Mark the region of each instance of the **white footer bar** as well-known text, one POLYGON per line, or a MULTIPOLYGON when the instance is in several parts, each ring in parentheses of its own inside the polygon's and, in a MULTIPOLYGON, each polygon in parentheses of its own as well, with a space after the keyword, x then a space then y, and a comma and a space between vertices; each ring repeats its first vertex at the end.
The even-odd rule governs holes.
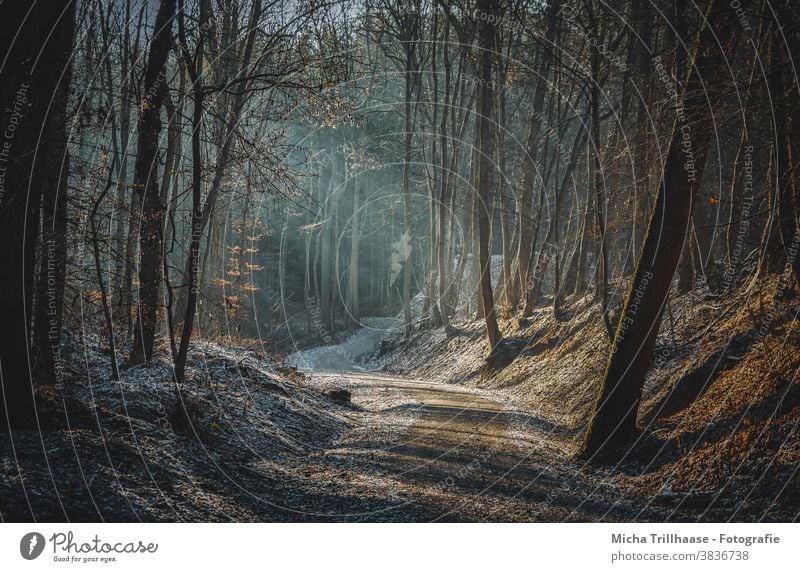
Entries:
POLYGON ((770 570, 797 570, 800 540, 800 524, 361 524, 0 524, 0 570, 33 570, 50 569, 136 571, 149 570, 181 570, 175 566, 191 566, 203 571, 282 570, 368 572, 423 570, 449 571, 542 570, 592 566, 586 570, 770 570))

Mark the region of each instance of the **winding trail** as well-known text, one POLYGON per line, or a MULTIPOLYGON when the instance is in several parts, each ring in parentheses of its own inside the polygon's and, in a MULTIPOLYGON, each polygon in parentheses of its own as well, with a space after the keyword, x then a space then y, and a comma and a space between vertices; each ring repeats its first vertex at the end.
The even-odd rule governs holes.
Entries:
POLYGON ((540 521, 658 520, 658 512, 640 514, 642 499, 625 499, 617 488, 597 486, 596 479, 583 474, 580 466, 568 460, 561 452, 574 433, 508 406, 493 395, 452 385, 405 379, 374 373, 332 372, 312 374, 316 384, 350 390, 352 398, 349 415, 353 425, 333 446, 308 457, 303 465, 292 468, 286 475, 305 475, 292 483, 294 508, 308 519, 344 521, 540 521))
POLYGON ((656 510, 641 512, 642 498, 626 498, 621 491, 569 459, 567 452, 573 449, 576 431, 555 425, 509 403, 497 394, 456 385, 395 377, 372 371, 381 365, 369 360, 382 341, 397 335, 398 320, 390 318, 366 318, 364 327, 339 344, 317 347, 291 355, 289 361, 306 372, 321 389, 347 389, 351 394, 351 404, 341 406, 352 427, 330 447, 309 456, 303 466, 293 467, 286 474, 291 481, 293 504, 306 518, 345 521, 541 521, 656 520, 664 516, 656 510), (298 473, 309 478, 293 479, 298 473))

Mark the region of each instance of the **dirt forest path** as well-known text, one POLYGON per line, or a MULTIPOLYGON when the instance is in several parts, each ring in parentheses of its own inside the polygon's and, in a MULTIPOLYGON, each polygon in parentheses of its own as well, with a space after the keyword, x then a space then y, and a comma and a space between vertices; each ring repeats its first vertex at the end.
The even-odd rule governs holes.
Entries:
POLYGON ((565 430, 507 405, 487 394, 450 385, 398 378, 377 374, 342 373, 314 375, 315 382, 350 390, 353 428, 336 441, 334 446, 310 455, 303 464, 286 470, 291 482, 293 509, 311 519, 355 521, 529 521, 654 520, 664 516, 653 510, 640 510, 647 503, 639 498, 627 498, 618 490, 584 474, 581 466, 571 461, 562 453, 576 436, 574 431, 565 430))

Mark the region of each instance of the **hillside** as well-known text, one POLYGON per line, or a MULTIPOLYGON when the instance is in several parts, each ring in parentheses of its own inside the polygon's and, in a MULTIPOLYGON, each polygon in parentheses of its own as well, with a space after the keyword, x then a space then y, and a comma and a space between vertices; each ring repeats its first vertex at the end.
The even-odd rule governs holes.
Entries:
MULTIPOLYGON (((794 520, 800 509, 800 430, 800 387, 796 378, 800 364, 799 297, 792 289, 779 292, 780 280, 772 276, 722 302, 707 291, 695 290, 673 301, 661 327, 653 363, 643 390, 639 437, 622 449, 614 462, 599 464, 607 479, 657 505, 699 508, 701 518, 725 520, 794 520)), ((565 456, 576 455, 602 376, 610 344, 599 314, 599 306, 588 297, 568 303, 564 317, 554 318, 551 307, 540 308, 523 324, 512 318, 500 322, 507 340, 518 352, 513 362, 497 372, 484 372, 486 344, 481 321, 457 323, 448 337, 442 329, 423 331, 385 357, 389 372, 499 392, 565 434, 558 442, 565 456)))

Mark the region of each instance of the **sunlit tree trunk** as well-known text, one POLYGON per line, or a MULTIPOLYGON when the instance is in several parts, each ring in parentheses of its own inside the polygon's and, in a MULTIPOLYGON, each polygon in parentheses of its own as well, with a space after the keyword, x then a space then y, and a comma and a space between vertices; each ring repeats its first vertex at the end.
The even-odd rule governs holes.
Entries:
MULTIPOLYGON (((482 83, 480 87, 480 152, 478 164, 478 192, 479 202, 477 206, 480 277, 480 287, 482 311, 491 352, 501 340, 501 334, 497 322, 491 279, 490 230, 489 208, 492 202, 492 193, 490 188, 493 173, 492 160, 494 156, 495 130, 493 123, 495 117, 494 94, 491 87, 495 41, 495 32, 494 18, 488 17, 481 20, 479 32, 480 44, 480 71, 482 83)), ((480 0, 478 9, 487 15, 494 16, 499 13, 497 3, 492 0, 480 0)))
POLYGON ((362 217, 360 200, 360 196, 362 191, 357 175, 353 177, 353 208, 351 222, 350 262, 348 287, 349 315, 350 322, 354 325, 358 325, 360 321, 359 276, 359 259, 361 244, 361 236, 362 226, 360 221, 362 217))
POLYGON ((414 92, 414 82, 416 78, 413 73, 413 46, 409 45, 406 49, 406 72, 405 77, 404 125, 403 186, 403 223, 404 233, 403 242, 408 241, 410 246, 403 262, 402 288, 401 293, 406 336, 410 336, 413 326, 413 319, 411 307, 411 288, 413 257, 413 246, 414 242, 412 233, 411 172, 413 126, 412 109, 412 100, 414 92))

